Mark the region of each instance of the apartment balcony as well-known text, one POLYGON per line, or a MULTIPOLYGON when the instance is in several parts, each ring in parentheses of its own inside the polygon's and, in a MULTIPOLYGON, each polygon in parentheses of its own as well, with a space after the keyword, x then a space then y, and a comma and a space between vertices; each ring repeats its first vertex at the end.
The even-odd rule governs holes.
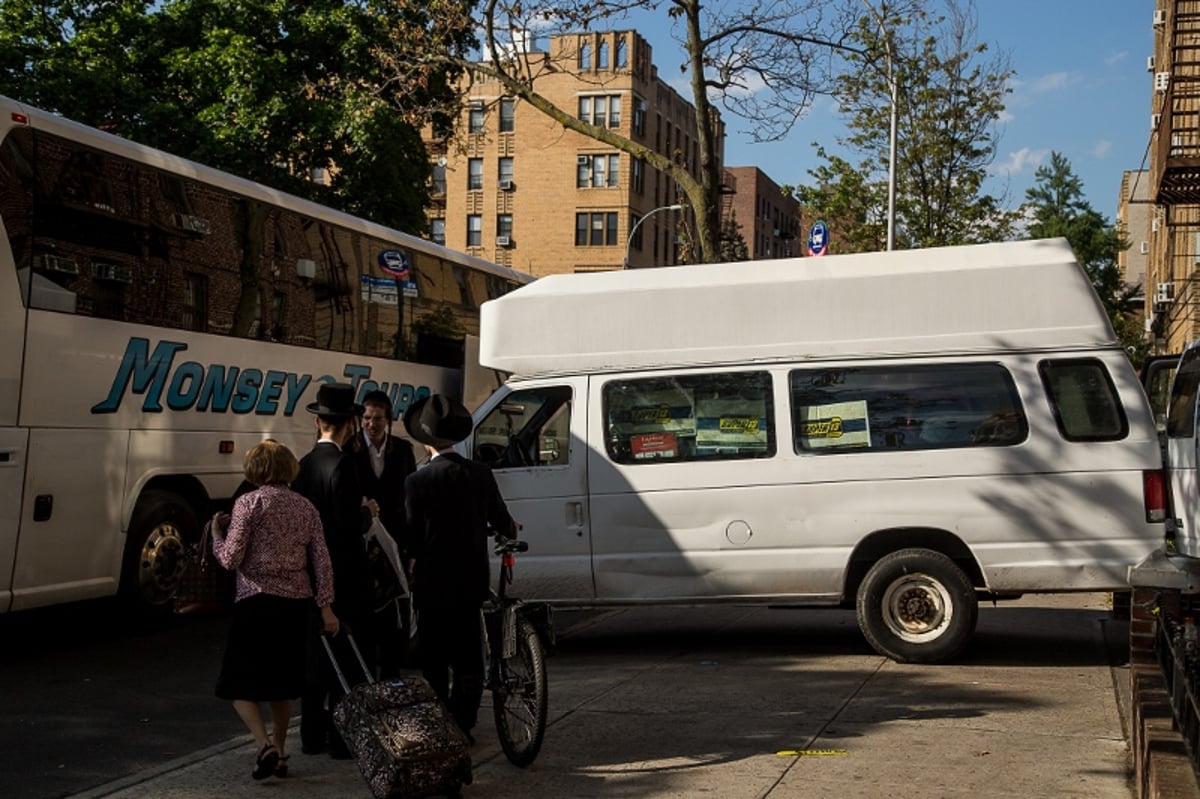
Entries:
MULTIPOLYGON (((1157 49, 1159 71, 1153 73, 1156 112, 1151 121, 1155 132, 1151 162, 1155 201, 1161 205, 1200 204, 1200 3, 1195 0, 1176 0, 1155 12, 1154 24, 1160 35, 1160 45, 1157 49)), ((1153 57, 1147 68, 1155 69, 1153 57)))

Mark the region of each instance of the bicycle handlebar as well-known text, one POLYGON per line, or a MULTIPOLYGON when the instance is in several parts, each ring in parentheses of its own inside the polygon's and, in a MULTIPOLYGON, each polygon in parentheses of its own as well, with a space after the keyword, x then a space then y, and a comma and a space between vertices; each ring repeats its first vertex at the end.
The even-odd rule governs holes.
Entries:
POLYGON ((496 554, 519 552, 526 552, 529 547, 528 542, 512 538, 497 536, 495 542, 494 550, 496 554))

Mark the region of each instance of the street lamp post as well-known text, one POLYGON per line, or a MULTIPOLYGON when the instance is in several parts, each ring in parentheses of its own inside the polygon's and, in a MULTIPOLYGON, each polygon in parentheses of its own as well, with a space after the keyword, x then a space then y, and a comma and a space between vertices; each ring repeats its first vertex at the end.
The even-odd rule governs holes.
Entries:
POLYGON ((887 239, 886 250, 891 251, 894 247, 896 176, 897 134, 898 118, 898 84, 896 76, 891 40, 885 27, 883 19, 866 0, 862 0, 863 4, 879 26, 880 33, 883 38, 888 66, 888 77, 890 96, 889 164, 888 183, 887 239))
POLYGON ((672 205, 656 207, 640 218, 633 226, 630 231, 628 239, 622 268, 625 269, 629 268, 630 262, 630 250, 635 233, 642 223, 651 216, 660 211, 679 211, 683 209, 682 204, 672 204, 672 205))

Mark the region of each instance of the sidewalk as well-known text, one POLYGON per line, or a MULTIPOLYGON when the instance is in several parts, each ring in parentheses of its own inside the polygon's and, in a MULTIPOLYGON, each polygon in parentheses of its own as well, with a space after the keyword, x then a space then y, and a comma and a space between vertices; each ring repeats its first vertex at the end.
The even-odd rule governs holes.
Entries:
MULTIPOLYGON (((562 632, 559 651, 548 660, 551 716, 540 759, 524 771, 510 765, 499 750, 486 696, 472 756, 475 782, 464 789, 464 797, 664 797, 719 796, 725 799, 816 797, 996 797, 1079 797, 1083 799, 1131 799, 1132 793, 1126 732, 1128 669, 1109 660, 1129 640, 1127 623, 1111 619, 1104 594, 1031 598, 982 609, 975 645, 960 663, 936 667, 895 664, 875 654, 860 637, 852 612, 719 607, 622 609, 599 614, 562 632)), ((354 762, 292 752, 290 778, 256 783, 249 778, 255 751, 248 736, 76 796, 72 799, 193 799, 286 796, 290 799, 370 796, 354 762)))

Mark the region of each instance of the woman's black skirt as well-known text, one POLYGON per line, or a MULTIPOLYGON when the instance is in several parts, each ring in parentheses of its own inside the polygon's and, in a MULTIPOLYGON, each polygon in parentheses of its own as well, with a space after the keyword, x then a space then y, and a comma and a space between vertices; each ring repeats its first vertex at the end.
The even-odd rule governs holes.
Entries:
POLYGON ((221 699, 267 702, 294 699, 301 695, 305 681, 306 643, 313 605, 312 598, 294 599, 259 593, 235 603, 220 672, 215 693, 221 699))

